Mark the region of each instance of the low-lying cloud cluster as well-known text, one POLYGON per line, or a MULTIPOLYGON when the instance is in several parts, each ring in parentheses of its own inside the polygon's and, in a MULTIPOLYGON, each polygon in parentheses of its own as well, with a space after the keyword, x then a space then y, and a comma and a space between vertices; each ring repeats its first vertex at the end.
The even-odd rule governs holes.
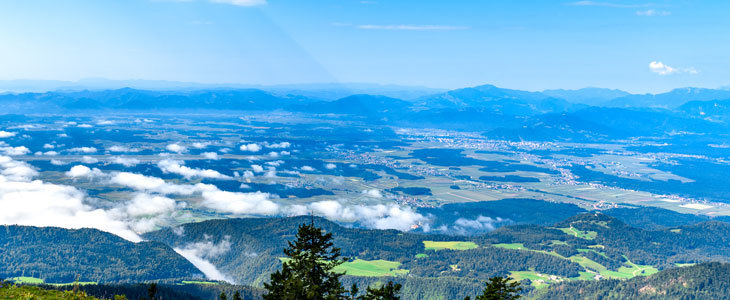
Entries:
POLYGON ((370 228, 381 229, 394 229, 404 231, 409 230, 416 226, 421 226, 427 224, 428 218, 414 211, 409 207, 405 207, 394 204, 360 205, 344 205, 342 202, 334 200, 325 200, 305 205, 293 205, 288 208, 293 215, 303 215, 309 212, 315 215, 322 216, 328 219, 343 222, 356 222, 370 228))
POLYGON ((262 148, 261 146, 255 143, 251 143, 249 144, 245 144, 240 146, 239 148, 241 151, 256 152, 260 151, 262 148))
POLYGON ((15 136, 18 133, 14 132, 11 132, 0 130, 0 138, 6 138, 15 136))
MULTIPOLYGON (((0 156, 0 219, 0 224, 38 226, 51 226, 67 228, 93 228, 112 233, 131 241, 141 241, 141 239, 115 211, 94 208, 85 202, 85 194, 74 187, 70 186, 47 183, 32 179, 39 174, 32 167, 23 162, 16 161, 6 156, 0 156)), ((77 168, 75 172, 88 172, 77 168)))
POLYGON ((11 147, 13 146, 4 146, 0 145, 0 152, 8 156, 20 156, 25 155, 30 153, 30 151, 27 147, 23 146, 11 147))
POLYGON ((157 166, 165 173, 171 173, 181 175, 187 179, 196 178, 202 178, 225 179, 232 179, 232 177, 222 174, 218 171, 207 169, 202 169, 192 168, 185 166, 183 161, 167 159, 158 162, 157 166))
POLYGON ((173 249, 175 251, 187 259, 200 270, 203 272, 208 279, 225 281, 234 284, 236 283, 228 276, 220 271, 208 260, 224 254, 231 250, 231 244, 228 237, 218 243, 214 243, 209 240, 188 244, 182 247, 177 247, 173 249))
MULTIPOLYGON (((261 192, 234 192, 221 190, 216 185, 200 183, 190 184, 169 182, 161 178, 128 172, 107 172, 80 164, 72 165, 64 174, 69 180, 89 180, 102 185, 131 189, 130 198, 111 204, 98 205, 100 199, 90 198, 82 191, 73 186, 49 183, 35 179, 40 173, 25 162, 18 161, 9 156, 0 156, 0 224, 14 224, 36 226, 54 226, 66 228, 94 228, 115 234, 125 239, 135 242, 141 241, 140 233, 150 231, 173 222, 175 218, 185 213, 184 209, 189 206, 209 209, 218 212, 242 216, 249 215, 267 216, 312 214, 341 222, 356 222, 370 228, 409 230, 420 224, 426 231, 429 219, 408 207, 392 204, 379 204, 373 205, 351 204, 343 200, 326 200, 303 204, 291 204, 270 194, 261 192)), ((187 258, 211 279, 232 281, 207 260, 221 254, 226 247, 225 242, 213 243, 208 240, 174 249, 187 258)), ((179 174, 188 179, 205 178, 235 180, 235 177, 224 175, 217 171, 187 167, 182 160, 163 159, 156 165, 165 173, 179 174)), ((254 172, 245 171, 243 177, 250 178, 256 172, 268 177, 276 175, 276 167, 281 163, 276 161, 265 165, 251 165, 254 172)), ((138 164, 138 160, 125 157, 114 157, 109 162, 130 166, 138 164)), ((383 197, 379 190, 365 190, 364 195, 375 198, 383 197)), ((267 145, 271 148, 284 148, 291 147, 287 142, 267 145)), ((79 149, 75 152, 90 153, 96 151, 79 149)), ((460 226, 471 226, 466 223, 460 226)))
POLYGON ((498 217, 494 218, 480 215, 476 219, 458 218, 451 226, 443 225, 438 228, 441 231, 445 233, 463 235, 470 235, 492 231, 501 225, 505 225, 511 223, 511 220, 498 217))

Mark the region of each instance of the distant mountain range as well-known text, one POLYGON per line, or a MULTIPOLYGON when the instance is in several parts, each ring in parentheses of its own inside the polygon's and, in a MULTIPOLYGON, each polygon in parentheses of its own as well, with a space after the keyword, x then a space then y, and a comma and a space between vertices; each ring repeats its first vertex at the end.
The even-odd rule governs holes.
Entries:
POLYGON ((439 91, 415 88, 410 90, 396 86, 349 85, 354 89, 368 90, 373 93, 348 93, 353 90, 336 85, 301 85, 297 86, 281 86, 267 90, 256 88, 227 88, 144 90, 129 88, 31 93, 0 93, 0 101, 5 113, 66 113, 123 110, 121 111, 190 112, 213 111, 282 111, 315 114, 326 117, 342 117, 397 126, 453 129, 485 132, 487 136, 503 139, 556 140, 584 141, 622 139, 643 136, 661 136, 683 134, 695 134, 711 136, 727 133, 730 128, 730 90, 691 88, 676 89, 662 94, 633 95, 619 90, 592 88, 576 90, 550 90, 534 92, 500 88, 492 85, 485 85, 448 91, 439 91), (409 94, 408 98, 388 96, 402 92, 409 94))
POLYGON ((323 100, 334 100, 356 94, 375 94, 404 99, 413 99, 423 96, 443 92, 445 89, 440 89, 415 86, 389 85, 362 83, 322 83, 300 84, 272 85, 235 84, 229 83, 213 84, 157 80, 121 80, 93 79, 74 81, 37 80, 0 80, 0 93, 41 93, 58 91, 111 90, 126 88, 145 90, 169 91, 216 90, 247 89, 260 89, 281 96, 293 94, 323 100))

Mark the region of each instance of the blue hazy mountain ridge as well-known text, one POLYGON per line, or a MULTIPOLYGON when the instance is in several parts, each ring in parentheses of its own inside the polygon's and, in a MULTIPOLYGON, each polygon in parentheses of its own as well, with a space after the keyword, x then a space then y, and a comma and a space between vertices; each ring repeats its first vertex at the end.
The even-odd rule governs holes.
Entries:
POLYGON ((610 100, 631 95, 630 93, 616 89, 612 89, 589 87, 575 90, 559 89, 551 89, 542 91, 543 94, 556 98, 564 99, 569 102, 589 105, 594 106, 601 105, 610 100))
POLYGON ((560 94, 575 101, 581 97, 609 97, 626 93, 621 91, 592 88, 574 91, 560 90, 533 92, 498 88, 489 84, 425 96, 410 101, 381 95, 357 94, 329 101, 295 94, 279 94, 258 89, 222 89, 157 91, 126 88, 111 90, 60 91, 41 93, 0 94, 0 102, 7 113, 65 112, 103 110, 144 111, 154 109, 158 111, 192 110, 247 111, 282 111, 359 116, 371 121, 386 122, 393 125, 420 127, 434 127, 485 131, 490 136, 513 139, 520 138, 567 140, 587 140, 595 138, 623 138, 641 135, 661 135, 680 132, 719 133, 728 130, 724 121, 727 114, 723 100, 730 99, 730 91, 687 88, 656 95, 630 95, 608 100, 607 104, 621 107, 600 107, 574 103, 553 96, 560 94))
POLYGON ((479 86, 454 90, 439 94, 419 98, 414 101, 418 106, 431 109, 436 108, 490 108, 494 111, 498 111, 510 115, 532 115, 542 113, 560 111, 568 111, 575 110, 583 106, 578 104, 570 103, 565 100, 549 96, 539 92, 533 92, 499 88, 492 85, 483 85, 479 86))
POLYGON ((698 101, 721 100, 730 99, 730 90, 712 89, 688 87, 675 89, 665 93, 657 94, 629 95, 613 99, 605 103, 604 106, 619 107, 656 107, 674 109, 690 101, 698 101))
POLYGON ((522 127, 511 128, 505 127, 496 129, 486 133, 487 137, 511 139, 556 140, 590 141, 598 139, 611 139, 644 136, 653 136, 684 132, 691 133, 724 134, 728 129, 728 124, 713 122, 662 109, 637 109, 590 107, 571 113, 552 113, 536 116, 525 121, 522 127))
POLYGON ((373 115, 378 115, 381 113, 402 113, 408 111, 413 104, 403 100, 384 96, 360 94, 346 97, 333 101, 324 101, 309 103, 305 103, 293 106, 292 108, 303 111, 321 113, 352 114, 364 115, 368 116, 373 115))
POLYGON ((686 113, 687 115, 714 121, 727 122, 730 118, 730 100, 713 100, 709 101, 691 101, 684 104, 676 110, 686 113))
POLYGON ((419 86, 390 85, 366 83, 321 83, 299 84, 263 85, 241 84, 213 84, 159 80, 113 80, 101 78, 89 78, 76 81, 40 80, 0 80, 0 94, 7 91, 19 93, 39 93, 55 91, 77 91, 90 90, 94 91, 119 89, 127 87, 140 90, 179 91, 187 91, 207 89, 260 89, 281 96, 293 94, 323 100, 334 100, 356 94, 374 94, 409 100, 428 95, 445 92, 445 89, 432 88, 419 86))
POLYGON ((439 90, 435 89, 388 86, 350 85, 325 84, 292 85, 257 88, 249 87, 245 88, 227 87, 199 89, 182 88, 174 89, 145 89, 125 88, 100 90, 91 88, 77 91, 57 91, 38 93, 6 93, 0 95, 0 100, 7 103, 20 102, 45 102, 71 108, 94 108, 94 103, 98 102, 99 107, 118 108, 143 108, 135 105, 152 104, 156 107, 190 107, 215 105, 235 110, 246 109, 267 109, 271 107, 285 107, 293 102, 307 100, 312 102, 340 100, 349 96, 366 94, 413 102, 418 109, 461 109, 485 108, 508 115, 530 115, 553 112, 574 111, 584 108, 588 105, 618 107, 653 107, 676 108, 687 102, 730 99, 730 90, 719 90, 695 88, 683 88, 660 94, 633 95, 619 90, 588 88, 576 90, 548 90, 541 92, 534 92, 499 88, 492 85, 485 85, 459 89, 438 93, 431 93, 439 90), (421 93, 427 95, 412 99, 387 95, 389 92, 415 95, 421 93), (248 101, 238 99, 238 103, 232 98, 241 98, 248 101), (86 101, 91 107, 83 106, 86 101))
POLYGON ((314 101, 305 97, 299 96, 275 96, 259 89, 225 90, 166 91, 152 91, 124 88, 115 90, 60 92, 11 94, 0 95, 0 102, 10 110, 16 109, 20 112, 31 111, 53 111, 59 109, 75 110, 84 109, 119 109, 138 110, 161 109, 196 109, 245 110, 276 110, 299 102, 314 101))

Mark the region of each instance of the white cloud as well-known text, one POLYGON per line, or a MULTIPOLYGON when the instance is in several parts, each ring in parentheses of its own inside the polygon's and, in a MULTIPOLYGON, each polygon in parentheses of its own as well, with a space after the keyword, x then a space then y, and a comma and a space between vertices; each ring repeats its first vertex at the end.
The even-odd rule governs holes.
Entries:
POLYGON ((73 152, 88 153, 93 153, 97 152, 97 149, 94 147, 76 147, 74 148, 68 149, 69 152, 73 152))
POLYGON ((76 127, 83 128, 92 128, 93 126, 89 124, 80 124, 76 127))
POLYGON ((227 179, 231 179, 231 176, 224 175, 217 171, 208 169, 202 169, 192 168, 185 166, 183 161, 174 160, 166 159, 158 162, 157 166, 165 173, 171 173, 181 175, 187 179, 194 178, 204 178, 227 179))
POLYGON ((266 147, 271 148, 281 149, 286 148, 288 148, 292 145, 288 142, 281 142, 279 143, 267 144, 266 147))
POLYGON ((597 6, 602 7, 625 8, 634 8, 647 7, 652 6, 652 3, 626 4, 614 3, 608 2, 586 1, 578 1, 576 2, 570 3, 571 5, 582 6, 597 6))
POLYGON ((19 146, 17 147, 0 147, 0 152, 1 152, 6 155, 11 156, 19 156, 28 154, 30 151, 27 147, 23 146, 19 146))
POLYGON ((252 168, 254 172, 259 173, 265 172, 264 171, 264 170, 262 166, 260 165, 251 165, 251 169, 252 168))
POLYGON ((241 151, 257 152, 261 150, 261 146, 255 143, 250 143, 252 144, 246 144, 242 145, 239 147, 241 151))
POLYGON ((94 164, 99 162, 99 160, 93 157, 87 156, 83 156, 81 160, 83 162, 89 164, 94 164))
POLYGON ((200 270, 204 273, 207 278, 211 280, 220 280, 235 284, 235 283, 230 277, 225 275, 214 266, 208 259, 219 256, 229 251, 231 247, 231 242, 227 239, 224 240, 216 244, 209 240, 188 244, 181 248, 174 248, 175 251, 187 259, 200 270))
POLYGON ((187 148, 184 146, 175 143, 173 144, 168 144, 166 147, 167 150, 171 152, 182 153, 187 151, 187 148))
POLYGON ((305 165, 306 166, 302 166, 300 169, 303 171, 315 171, 315 169, 313 167, 305 165))
POLYGON ((164 214, 168 214, 172 212, 176 209, 176 201, 166 197, 146 194, 144 193, 139 193, 127 204, 126 211, 130 216, 134 217, 154 215, 164 214))
POLYGON ((191 185, 182 185, 167 183, 163 179, 144 175, 126 172, 120 172, 115 174, 110 178, 109 182, 115 184, 131 188, 135 190, 142 191, 153 192, 163 194, 168 194, 191 195, 197 191, 199 191, 199 187, 191 185))
POLYGON ((267 172, 265 173, 264 177, 267 178, 275 178, 276 176, 276 168, 274 167, 269 167, 267 172))
POLYGON ((218 153, 214 152, 205 152, 200 154, 207 159, 214 160, 218 160, 219 158, 219 157, 218 153))
POLYGON ((652 9, 647 9, 649 10, 638 11, 635 13, 639 16, 645 16, 649 17, 656 16, 667 16, 671 14, 671 12, 667 11, 659 11, 652 9))
POLYGON ((369 197, 376 198, 382 198, 383 196, 381 192, 379 190, 375 189, 371 189, 369 190, 364 190, 362 193, 367 196, 369 197))
POLYGON ((93 228, 112 233, 131 241, 137 242, 142 240, 125 222, 118 219, 113 212, 101 209, 95 209, 84 203, 84 193, 71 186, 51 184, 38 180, 32 180, 28 169, 19 172, 18 168, 28 168, 24 163, 14 161, 6 157, 0 157, 0 165, 3 169, 0 173, 0 205, 0 224, 12 224, 32 226, 53 226, 67 228, 93 228))
POLYGON ((61 160, 55 159, 51 159, 50 163, 53 165, 59 166, 67 164, 67 163, 61 160))
POLYGON ((54 149, 55 147, 55 145, 51 144, 44 144, 43 147, 45 149, 54 149))
POLYGON ((78 178, 91 178, 104 175, 102 171, 96 168, 92 169, 82 165, 77 165, 72 167, 69 171, 65 173, 67 177, 78 178))
POLYGON ((680 73, 685 73, 693 75, 698 74, 698 71, 693 68, 689 68, 679 69, 667 65, 660 61, 652 61, 649 65, 650 71, 656 73, 660 75, 668 75, 680 73))
POLYGON ((228 4, 238 6, 256 6, 268 4, 266 0, 209 0, 210 2, 215 3, 228 4))
POLYGON ((237 214, 275 215, 279 213, 279 205, 269 200, 271 194, 259 192, 246 193, 222 191, 216 188, 201 192, 204 199, 202 205, 221 212, 225 212, 237 214))
MULTIPOLYGON (((339 201, 328 200, 311 203, 308 207, 308 210, 332 220, 348 222, 359 222, 367 227, 379 229, 394 229, 404 231, 410 230, 412 226, 421 224, 429 220, 424 216, 415 212, 409 207, 403 207, 393 204, 385 205, 381 204, 369 206, 360 205, 346 206, 342 205, 339 201)), ((295 211, 301 212, 303 208, 294 206, 295 211)))
POLYGON ((130 149, 128 147, 119 145, 114 145, 107 149, 110 151, 113 152, 128 152, 130 149))
POLYGON ((16 132, 12 132, 4 131, 0 130, 0 138, 4 138, 11 137, 15 136, 17 134, 16 132))
POLYGON ((678 70, 663 63, 658 61, 651 61, 649 65, 650 70, 655 73, 662 75, 669 75, 678 72, 678 70))
POLYGON ((397 30, 420 31, 442 31, 463 30, 470 29, 466 26, 457 26, 435 25, 375 25, 370 24, 366 25, 360 25, 356 28, 362 29, 385 30, 397 30))
POLYGON ((119 156, 112 158, 112 162, 116 164, 120 164, 126 167, 131 167, 135 166, 140 163, 140 160, 134 158, 119 156))
POLYGON ((38 172, 33 169, 30 165, 24 162, 20 161, 14 161, 11 157, 5 156, 0 156, 0 168, 3 168, 0 171, 0 175, 4 176, 6 179, 16 181, 28 181, 32 178, 38 175, 38 172))
POLYGON ((477 218, 473 219, 460 218, 455 221, 453 225, 449 226, 445 225, 438 228, 444 233, 451 234, 466 235, 491 231, 495 230, 499 224, 512 223, 509 219, 485 217, 480 214, 477 218))
POLYGON ((42 155, 49 156, 57 156, 59 153, 55 151, 49 151, 43 152, 39 151, 35 153, 34 154, 34 155, 39 156, 44 156, 42 155))
POLYGON ((202 149, 207 147, 211 144, 207 142, 196 142, 191 145, 194 148, 198 149, 202 149))
POLYGON ((335 169, 337 166, 335 164, 329 163, 325 165, 325 168, 328 169, 335 169))

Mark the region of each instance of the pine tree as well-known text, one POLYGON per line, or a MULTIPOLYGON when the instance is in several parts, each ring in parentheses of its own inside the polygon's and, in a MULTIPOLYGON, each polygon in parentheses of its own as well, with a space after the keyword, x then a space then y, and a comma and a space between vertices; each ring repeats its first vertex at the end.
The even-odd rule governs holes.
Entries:
POLYGON ((239 291, 236 291, 233 296, 232 300, 243 300, 241 296, 239 291))
POLYGON ((343 263, 346 259, 340 259, 340 249, 333 246, 331 233, 323 233, 322 229, 314 226, 313 221, 309 224, 300 225, 294 242, 290 241, 283 253, 289 258, 283 262, 282 269, 272 274, 270 282, 263 284, 268 293, 262 297, 266 300, 297 300, 346 299, 347 292, 340 281, 341 273, 333 272, 334 268, 343 263))
MULTIPOLYGON (((514 300, 522 297, 518 294, 522 289, 519 282, 513 281, 513 279, 509 277, 503 278, 505 277, 496 276, 489 279, 484 290, 482 295, 478 295, 474 300, 514 300)), ((465 300, 470 300, 470 297, 466 297, 465 300)))
POLYGON ((374 288, 368 287, 366 290, 366 294, 358 298, 360 300, 399 300, 400 298, 398 295, 402 287, 401 284, 394 284, 391 280, 388 283, 378 288, 374 288))
POLYGON ((151 283, 148 289, 148 292, 149 300, 153 300, 157 299, 155 298, 157 291, 157 285, 156 283, 151 283))
POLYGON ((227 294, 226 296, 225 292, 221 292, 221 294, 219 296, 219 300, 227 300, 227 294))

